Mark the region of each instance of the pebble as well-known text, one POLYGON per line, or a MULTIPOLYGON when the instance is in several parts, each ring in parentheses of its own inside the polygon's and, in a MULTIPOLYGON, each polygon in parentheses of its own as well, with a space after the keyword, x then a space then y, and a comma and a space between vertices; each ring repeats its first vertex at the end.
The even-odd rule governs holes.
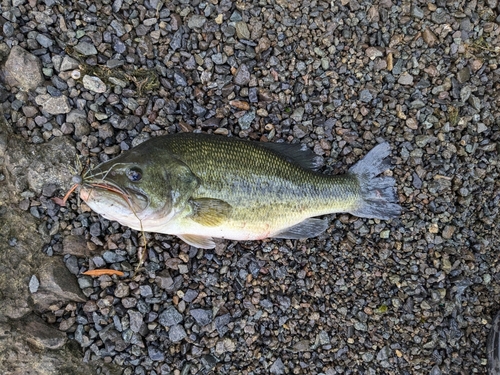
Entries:
POLYGON ((427 27, 423 32, 422 35, 423 39, 428 46, 431 47, 432 47, 438 43, 438 39, 431 29, 427 27))
POLYGON ((152 361, 161 362, 162 362, 165 360, 165 356, 163 352, 163 351, 156 347, 150 346, 148 346, 148 354, 152 361))
POLYGON ((74 48, 76 52, 86 56, 95 55, 97 54, 97 50, 93 44, 84 41, 80 41, 74 48))
POLYGON ((413 83, 413 76, 406 72, 405 72, 399 77, 398 82, 399 83, 403 85, 412 85, 413 83))
POLYGON ((42 34, 37 34, 36 39, 37 41, 42 47, 47 48, 51 47, 53 44, 53 40, 42 34))
POLYGON ((449 18, 448 13, 444 8, 438 8, 433 12, 431 14, 431 19, 434 23, 439 24, 443 24, 447 22, 448 22, 449 18))
POLYGON ((480 111, 482 107, 481 100, 477 97, 471 94, 468 100, 469 103, 475 110, 480 111))
POLYGON ((229 102, 230 105, 236 108, 243 110, 249 110, 250 108, 250 104, 247 102, 239 100, 233 100, 229 102))
POLYGON ((170 44, 171 49, 174 51, 175 51, 181 47, 182 45, 183 32, 182 29, 176 32, 172 38, 170 44))
POLYGON ((13 27, 12 23, 7 21, 8 22, 5 22, 2 29, 5 36, 9 38, 10 37, 12 37, 15 31, 14 27, 13 27))
POLYGON ((160 324, 164 326, 171 327, 176 325, 182 322, 183 320, 183 316, 174 308, 176 307, 169 307, 164 311, 160 314, 158 319, 160 324))
POLYGON ((44 95, 39 95, 35 98, 35 102, 43 108, 41 109, 51 115, 64 114, 71 112, 72 107, 69 102, 68 97, 62 95, 58 97, 54 97, 47 94, 42 94, 44 95))
POLYGON ((44 78, 42 72, 42 67, 41 62, 38 57, 35 56, 19 46, 13 46, 5 63, 4 70, 7 83, 13 86, 18 86, 26 90, 34 90, 44 82, 44 78))
POLYGON ((130 328, 133 332, 138 333, 140 330, 143 323, 143 317, 141 313, 137 311, 132 310, 128 310, 128 313, 130 321, 130 328))
POLYGON ((458 82, 462 84, 470 80, 470 69, 469 67, 465 67, 460 70, 459 70, 457 74, 457 78, 458 82))
POLYGON ((379 49, 375 47, 368 47, 365 52, 368 57, 372 60, 377 59, 375 58, 381 57, 383 56, 383 52, 379 49))
POLYGON ((130 292, 130 289, 128 284, 124 283, 118 283, 115 289, 114 293, 115 297, 119 298, 123 298, 128 296, 130 292))
POLYGON ((240 39, 250 39, 250 32, 248 26, 245 22, 241 21, 235 23, 235 30, 237 38, 240 39))
POLYGON ((38 291, 40 284, 40 283, 36 275, 32 275, 29 282, 29 289, 30 293, 35 293, 38 291))
POLYGON ((117 36, 120 37, 121 37, 127 33, 127 32, 124 26, 120 21, 116 20, 112 20, 110 24, 110 25, 114 30, 117 36))
POLYGON ((98 93, 104 93, 107 89, 106 84, 99 78, 95 76, 84 75, 82 81, 84 87, 88 90, 98 93))
POLYGON ((285 366, 281 358, 279 358, 274 361, 269 370, 271 374, 280 375, 285 374, 285 366))
POLYGON ((150 285, 141 285, 139 288, 141 296, 145 298, 153 297, 153 293, 152 289, 150 285))
POLYGON ((179 325, 175 325, 169 328, 169 340, 173 342, 174 343, 182 341, 183 339, 187 337, 186 331, 185 330, 183 326, 179 325))
POLYGON ((250 73, 246 64, 241 64, 236 71, 234 77, 234 82, 236 85, 243 86, 247 85, 250 81, 250 73))
POLYGON ((373 98, 373 96, 369 90, 365 89, 364 89, 360 92, 359 96, 359 100, 365 103, 370 103, 373 98))
POLYGON ((212 313, 210 310, 198 309, 192 309, 190 312, 191 315, 200 326, 204 326, 210 324, 212 320, 212 313))
POLYGON ((65 260, 65 262, 66 266, 71 273, 75 275, 78 275, 80 271, 80 268, 78 264, 78 260, 76 256, 72 255, 65 260))
POLYGON ((445 239, 451 239, 455 231, 455 227, 454 226, 446 225, 443 229, 442 233, 442 237, 445 239))
POLYGON ((460 98, 462 102, 467 102, 467 101, 470 97, 472 92, 470 86, 464 86, 460 91, 460 98))
POLYGON ((187 26, 191 29, 198 29, 203 27, 207 21, 206 17, 205 17, 201 15, 194 15, 192 16, 191 16, 187 24, 187 26))
POLYGON ((424 17, 424 13, 422 9, 416 5, 415 4, 411 6, 411 15, 414 17, 419 19, 423 19, 424 17))
POLYGON ((112 264, 121 262, 125 261, 125 258, 123 256, 119 255, 115 252, 111 251, 105 251, 102 255, 102 257, 108 264, 112 264))
POLYGON ((249 111, 243 115, 243 116, 238 119, 238 123, 243 131, 249 129, 255 118, 255 113, 252 109, 252 111, 249 111))
POLYGON ((291 119, 297 122, 301 122, 303 118, 305 110, 304 107, 299 107, 294 110, 294 111, 290 116, 291 119))

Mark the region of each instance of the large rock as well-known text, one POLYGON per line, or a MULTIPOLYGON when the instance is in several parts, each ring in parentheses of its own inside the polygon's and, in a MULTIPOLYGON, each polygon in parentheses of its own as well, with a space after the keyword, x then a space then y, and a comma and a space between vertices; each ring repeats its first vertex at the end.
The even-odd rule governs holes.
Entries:
MULTIPOLYGON (((0 373, 4 375, 23 375, 27 374, 38 375, 87 375, 97 373, 97 365, 83 363, 79 347, 76 343, 68 341, 64 333, 48 325, 40 318, 33 313, 25 318, 11 322, 0 322, 0 335, 2 339, 0 343, 0 373)), ((109 366, 107 374, 117 374, 118 370, 109 366)))
POLYGON ((4 70, 6 83, 11 86, 15 86, 25 90, 33 90, 44 83, 44 77, 42 73, 42 65, 38 57, 31 54, 19 46, 13 46, 11 50, 8 58, 5 64, 4 70))
POLYGON ((34 275, 38 277, 39 283, 38 290, 32 294, 35 310, 40 311, 47 311, 51 304, 55 304, 59 301, 66 301, 85 302, 86 298, 81 291, 75 278, 64 264, 61 257, 57 257, 51 258, 45 257, 42 265, 36 271, 34 275))
MULTIPOLYGON (((28 212, 19 209, 17 204, 22 192, 28 189, 40 195, 43 183, 52 183, 60 185, 70 179, 71 173, 67 170, 68 160, 72 160, 75 152, 71 142, 62 138, 43 145, 29 145, 23 139, 11 133, 0 110, 0 173, 6 176, 0 182, 0 374, 13 375, 31 374, 36 375, 93 374, 97 371, 94 365, 83 363, 83 354, 77 343, 68 340, 65 334, 39 317, 52 303, 63 306, 71 301, 85 301, 74 277, 64 265, 61 257, 48 257, 42 252, 44 245, 51 239, 38 230, 41 222, 28 212)), ((115 374, 118 370, 110 368, 108 374, 115 374)))
MULTIPOLYGON (((20 198, 20 193, 30 190, 37 195, 41 194, 43 184, 53 184, 66 188, 71 180, 72 174, 69 166, 73 164, 72 161, 76 161, 76 151, 73 141, 67 137, 57 137, 47 143, 35 145, 26 143, 22 137, 12 134, 9 127, 4 123, 0 123, 0 168, 3 164, 3 171, 1 171, 5 176, 5 181, 0 182, 0 186, 12 185, 12 188, 4 190, 4 193, 9 193, 11 202, 17 202, 20 198)), ((0 192, 0 198, 3 196, 0 192)))

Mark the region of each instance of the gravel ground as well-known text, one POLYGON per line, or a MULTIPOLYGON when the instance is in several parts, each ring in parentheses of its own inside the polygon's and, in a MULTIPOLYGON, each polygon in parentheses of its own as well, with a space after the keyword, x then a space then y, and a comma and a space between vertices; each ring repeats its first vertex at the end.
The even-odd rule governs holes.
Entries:
POLYGON ((177 132, 199 131, 263 141, 303 142, 325 161, 324 173, 343 173, 382 139, 393 145, 394 173, 404 214, 391 222, 361 219, 348 215, 332 215, 330 229, 319 238, 300 241, 221 242, 214 251, 196 249, 169 235, 145 234, 147 259, 137 273, 138 251, 144 240, 141 234, 97 216, 73 195, 67 207, 60 207, 49 198, 63 195, 68 187, 48 181, 39 197, 28 190, 19 206, 44 222, 40 229, 53 237, 45 252, 50 256, 62 256, 89 301, 56 307, 42 316, 80 344, 87 360, 118 364, 125 374, 486 374, 487 368, 485 346, 493 315, 500 309, 499 211, 500 197, 500 95, 500 6, 497 0, 409 2, 340 0, 332 1, 198 1, 120 0, 108 1, 7 0, 2 2, 0 54, 5 64, 5 84, 0 87, 1 104, 12 129, 31 143, 44 143, 56 137, 72 137, 83 164, 104 162, 150 137, 177 132), (127 273, 124 278, 83 276, 81 272, 95 268, 114 268, 127 273))

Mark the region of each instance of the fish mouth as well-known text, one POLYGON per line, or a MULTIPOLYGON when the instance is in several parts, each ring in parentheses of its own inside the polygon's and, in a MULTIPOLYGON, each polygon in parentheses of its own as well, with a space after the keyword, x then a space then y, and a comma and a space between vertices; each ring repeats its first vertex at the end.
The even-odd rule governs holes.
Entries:
POLYGON ((108 180, 97 180, 93 181, 85 180, 81 183, 80 196, 84 202, 88 203, 92 201, 101 199, 101 197, 105 197, 117 204, 127 207, 135 214, 144 210, 149 206, 149 200, 143 192, 135 189, 126 189, 108 180))

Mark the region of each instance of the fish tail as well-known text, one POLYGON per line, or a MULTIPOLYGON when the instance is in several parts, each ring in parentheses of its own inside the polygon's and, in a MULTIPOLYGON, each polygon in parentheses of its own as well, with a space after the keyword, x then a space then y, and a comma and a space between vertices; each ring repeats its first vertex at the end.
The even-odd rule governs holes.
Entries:
POLYGON ((385 220, 397 217, 401 214, 401 208, 395 189, 395 181, 393 177, 387 176, 378 176, 384 171, 391 168, 392 165, 388 157, 391 151, 389 144, 386 142, 376 146, 360 161, 349 169, 350 174, 356 176, 359 182, 361 193, 361 199, 360 203, 356 209, 349 212, 357 217, 374 218, 385 220))

